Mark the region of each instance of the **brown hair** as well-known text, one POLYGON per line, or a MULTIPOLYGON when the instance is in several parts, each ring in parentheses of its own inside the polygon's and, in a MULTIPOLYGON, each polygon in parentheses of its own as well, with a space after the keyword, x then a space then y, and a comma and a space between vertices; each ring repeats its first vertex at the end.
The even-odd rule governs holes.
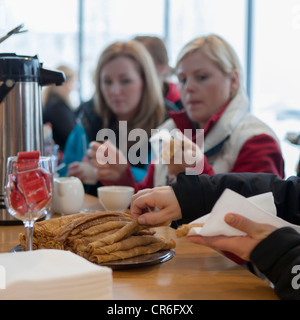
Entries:
POLYGON ((169 60, 167 50, 165 44, 163 40, 155 36, 137 36, 133 39, 137 41, 138 41, 144 44, 144 45, 147 49, 151 55, 153 59, 155 64, 159 66, 164 65, 168 65, 169 60))

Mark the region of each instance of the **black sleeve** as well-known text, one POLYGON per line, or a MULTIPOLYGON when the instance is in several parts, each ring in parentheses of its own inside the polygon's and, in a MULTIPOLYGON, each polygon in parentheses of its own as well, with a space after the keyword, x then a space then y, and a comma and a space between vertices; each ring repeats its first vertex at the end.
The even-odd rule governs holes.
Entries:
POLYGON ((43 123, 49 122, 52 124, 53 134, 53 139, 60 147, 62 151, 64 149, 67 138, 74 128, 76 124, 76 120, 75 113, 62 101, 56 101, 54 104, 54 102, 50 105, 46 106, 43 115, 43 123))
POLYGON ((218 174, 211 176, 206 175, 194 176, 188 176, 183 173, 177 176, 177 183, 171 184, 181 207, 183 219, 177 222, 180 224, 190 222, 210 212, 214 205, 226 188, 230 189, 246 197, 249 197, 268 192, 272 192, 273 194, 278 216, 287 221, 294 224, 300 225, 300 178, 296 177, 292 177, 284 181, 276 175, 264 173, 238 173, 218 174))
POLYGON ((274 289, 279 298, 292 300, 300 300, 300 234, 291 228, 284 228, 274 231, 270 236, 265 239, 255 248, 251 254, 250 259, 257 267, 274 285, 274 289))

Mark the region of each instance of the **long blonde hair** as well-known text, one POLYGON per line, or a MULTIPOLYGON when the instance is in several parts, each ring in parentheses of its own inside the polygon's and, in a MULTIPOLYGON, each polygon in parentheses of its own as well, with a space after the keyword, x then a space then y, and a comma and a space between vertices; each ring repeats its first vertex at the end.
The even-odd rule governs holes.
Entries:
POLYGON ((113 114, 106 102, 101 91, 100 75, 104 65, 116 58, 122 56, 127 57, 135 61, 138 66, 139 71, 144 83, 141 102, 135 117, 128 122, 128 129, 129 131, 135 128, 140 128, 145 130, 150 138, 151 133, 151 129, 155 129, 164 121, 165 115, 165 107, 162 93, 155 67, 150 55, 144 47, 144 46, 136 41, 128 41, 124 42, 116 42, 108 46, 102 53, 99 59, 95 74, 96 97, 96 110, 102 118, 104 127, 108 127, 113 114))
POLYGON ((235 97, 238 92, 244 90, 242 83, 242 71, 240 63, 236 53, 229 43, 225 41, 222 37, 214 34, 210 34, 210 35, 197 38, 193 40, 186 44, 180 52, 177 59, 176 68, 177 70, 179 64, 182 60, 185 57, 189 54, 193 53, 198 50, 199 50, 210 59, 217 64, 217 65, 224 74, 229 75, 235 70, 239 75, 239 86, 237 90, 233 93, 232 98, 235 97))

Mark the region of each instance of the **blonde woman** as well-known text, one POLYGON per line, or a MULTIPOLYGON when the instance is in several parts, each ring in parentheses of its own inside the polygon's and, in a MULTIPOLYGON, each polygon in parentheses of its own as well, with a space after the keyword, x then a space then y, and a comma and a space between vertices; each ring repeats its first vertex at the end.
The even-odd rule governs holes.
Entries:
MULTIPOLYGON (((100 56, 95 74, 96 93, 93 101, 80 108, 80 122, 70 136, 65 151, 65 162, 68 166, 67 176, 76 176, 84 181, 85 177, 80 163, 83 159, 90 144, 92 141, 92 149, 96 150, 101 146, 100 142, 95 142, 99 131, 103 129, 109 129, 107 133, 114 132, 116 139, 114 146, 111 140, 107 144, 112 148, 116 148, 119 155, 119 148, 131 148, 133 141, 118 141, 123 138, 127 139, 126 133, 121 130, 120 123, 126 124, 127 133, 137 128, 142 129, 148 134, 147 138, 141 142, 148 146, 148 139, 152 129, 162 124, 166 117, 166 111, 160 86, 154 65, 151 57, 143 45, 135 41, 115 42, 107 47, 100 56)), ((148 159, 144 159, 143 163, 136 163, 131 166, 126 163, 113 165, 108 169, 105 165, 99 165, 94 161, 97 172, 98 184, 89 188, 89 193, 94 194, 97 186, 101 185, 101 179, 113 179, 122 174, 128 168, 136 181, 141 181, 147 171, 148 159)), ((127 150, 123 150, 118 157, 123 157, 127 150)))
MULTIPOLYGON (((222 38, 216 35, 197 38, 186 45, 179 55, 176 70, 179 82, 181 98, 185 106, 185 111, 180 115, 173 117, 173 122, 179 130, 198 127, 204 130, 205 137, 204 144, 205 157, 204 172, 209 174, 233 172, 262 172, 273 173, 281 177, 284 177, 284 163, 277 137, 269 127, 250 113, 248 98, 243 87, 242 73, 239 61, 233 48, 222 38)), ((173 169, 173 174, 177 174, 184 169, 180 167, 173 169)))
MULTIPOLYGON (((242 74, 239 61, 232 47, 223 39, 216 35, 202 36, 190 42, 184 47, 179 55, 176 67, 179 84, 180 95, 185 109, 176 113, 170 114, 170 118, 162 127, 171 130, 177 127, 183 134, 185 129, 190 129, 194 132, 198 129, 204 129, 204 146, 203 171, 196 174, 203 174, 213 175, 217 173, 257 172, 272 173, 284 178, 284 162, 278 141, 273 131, 264 123, 252 115, 249 110, 249 102, 242 85, 242 74)), ((181 172, 185 172, 187 166, 183 158, 181 164, 157 165, 153 164, 149 167, 148 174, 142 183, 136 184, 131 177, 129 172, 119 176, 119 180, 107 183, 121 183, 134 185, 136 190, 140 189, 166 185, 181 172)), ((190 139, 196 143, 196 134, 190 139)))

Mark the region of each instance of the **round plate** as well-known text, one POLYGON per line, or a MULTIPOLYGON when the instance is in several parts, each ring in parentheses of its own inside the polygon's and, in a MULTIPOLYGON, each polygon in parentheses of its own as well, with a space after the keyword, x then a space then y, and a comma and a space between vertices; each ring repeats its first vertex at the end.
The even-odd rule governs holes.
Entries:
POLYGON ((100 265, 109 267, 115 270, 129 269, 136 268, 144 267, 153 265, 166 262, 173 258, 175 256, 175 252, 174 248, 169 250, 165 250, 156 252, 151 254, 143 255, 132 258, 121 260, 119 260, 108 262, 100 265))
MULTIPOLYGON (((150 254, 139 256, 132 258, 122 260, 118 260, 105 263, 101 264, 101 266, 105 266, 109 267, 114 270, 130 269, 144 267, 153 265, 166 262, 172 259, 175 255, 175 250, 173 249, 169 249, 171 250, 166 250, 160 251, 150 254)), ((24 251, 23 247, 20 245, 18 245, 11 250, 12 253, 20 252, 24 251)))

